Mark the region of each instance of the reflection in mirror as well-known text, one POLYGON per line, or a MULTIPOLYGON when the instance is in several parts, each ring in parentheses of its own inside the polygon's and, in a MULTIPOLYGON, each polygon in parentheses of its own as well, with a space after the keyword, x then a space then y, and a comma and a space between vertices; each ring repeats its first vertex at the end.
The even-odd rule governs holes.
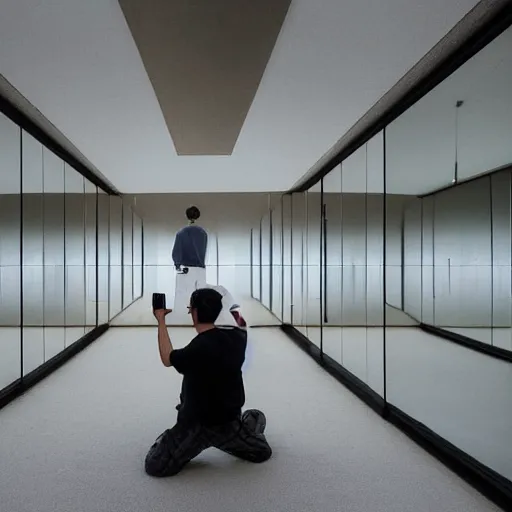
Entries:
POLYGON ((305 244, 307 215, 306 200, 306 193, 295 193, 292 196, 291 213, 292 211, 291 239, 291 246, 292 274, 291 278, 292 284, 291 297, 292 301, 291 310, 291 322, 302 334, 306 335, 306 307, 307 301, 306 284, 307 266, 306 268, 305 244))
POLYGON ((34 370, 45 361, 44 348, 44 261, 43 257, 44 237, 43 169, 43 146, 30 135, 22 131, 22 182, 23 204, 22 212, 23 232, 22 268, 23 306, 23 371, 24 375, 34 370))
POLYGON ((133 302, 133 213, 130 205, 125 203, 123 206, 123 309, 125 309, 133 302))
POLYGON ((110 219, 109 228, 110 234, 109 238, 110 266, 109 301, 110 321, 123 310, 123 291, 122 263, 123 243, 123 209, 122 198, 115 196, 109 196, 110 202, 110 219))
POLYGON ((261 234, 260 231, 260 225, 259 223, 251 230, 252 242, 252 294, 253 298, 261 301, 261 262, 260 239, 261 234))
POLYGON ((283 315, 282 308, 282 213, 281 200, 278 199, 271 213, 272 229, 272 260, 271 279, 272 283, 271 287, 272 291, 271 310, 276 317, 281 320, 283 315))
POLYGON ((453 104, 456 97, 455 118, 457 153, 457 180, 464 180, 512 164, 512 145, 509 140, 512 129, 512 51, 512 29, 508 29, 490 44, 478 53, 438 87, 440 96, 453 104))
POLYGON ((142 220, 134 211, 133 224, 133 278, 134 300, 135 300, 141 297, 143 292, 142 288, 143 284, 142 272, 143 258, 142 256, 143 252, 142 243, 143 245, 142 224, 142 220))
POLYGON ((471 329, 482 342, 491 343, 492 300, 491 231, 490 178, 486 177, 439 193, 434 196, 434 325, 451 330, 471 329))
POLYGON ((322 322, 321 307, 323 287, 321 267, 323 256, 323 248, 322 244, 323 238, 322 232, 323 228, 322 221, 322 199, 321 186, 317 185, 311 189, 306 193, 306 223, 304 256, 305 258, 304 263, 305 267, 304 276, 305 311, 304 311, 307 330, 307 336, 311 342, 320 348, 322 344, 322 332, 321 328, 322 322))
POLYGON ((21 171, 20 146, 21 140, 20 129, 6 117, 0 114, 0 179, 1 183, 0 192, 0 390, 21 378, 22 358, 21 341, 21 315, 20 302, 21 296, 20 252, 21 246, 20 230, 21 224, 21 189, 20 185, 21 171))
POLYGON ((283 295, 282 300, 282 319, 283 323, 292 324, 293 283, 292 268, 292 196, 288 194, 281 196, 283 217, 282 222, 282 230, 283 234, 282 243, 282 283, 283 281, 282 291, 283 295))
POLYGON ((109 239, 110 199, 108 195, 99 188, 97 197, 98 203, 98 324, 100 325, 108 322, 109 318, 109 292, 110 288, 109 281, 110 277, 109 270, 109 239))
POLYGON ((66 163, 65 168, 65 275, 65 297, 66 347, 79 339, 84 335, 86 322, 86 278, 85 255, 85 185, 83 176, 66 163))
POLYGON ((44 315, 44 360, 47 361, 62 351, 65 347, 66 334, 65 303, 65 239, 64 162, 44 146, 43 151, 43 293, 44 315))
POLYGON ((512 222, 512 169, 491 175, 492 220, 492 344, 497 347, 512 351, 512 222))
POLYGON ((97 187, 86 179, 84 180, 85 188, 85 254, 86 276, 86 332, 89 332, 97 326, 98 312, 97 263, 97 244, 96 240, 97 226, 97 187))
POLYGON ((261 302, 266 308, 270 309, 271 301, 271 226, 270 211, 262 217, 260 226, 261 236, 261 245, 260 249, 261 259, 261 302))
POLYGON ((341 166, 338 166, 323 178, 324 228, 324 237, 323 241, 325 254, 323 274, 324 282, 322 309, 323 322, 322 329, 323 352, 342 365, 342 277, 343 273, 342 260, 342 221, 341 166))
POLYGON ((510 167, 512 160, 510 137, 512 130, 512 54, 508 51, 512 42, 512 28, 502 34, 386 128, 386 188, 387 238, 386 243, 387 273, 386 300, 389 305, 402 310, 417 320, 497 347, 511 349, 511 316, 510 167), (400 234, 392 218, 401 215, 403 220, 400 234), (476 178, 492 171, 489 176, 476 178))

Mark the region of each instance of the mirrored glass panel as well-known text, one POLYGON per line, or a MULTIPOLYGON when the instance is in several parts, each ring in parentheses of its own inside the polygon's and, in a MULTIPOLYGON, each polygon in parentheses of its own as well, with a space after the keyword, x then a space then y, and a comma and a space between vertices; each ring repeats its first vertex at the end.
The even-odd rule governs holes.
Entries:
POLYGON ((292 283, 291 296, 292 300, 291 311, 291 318, 292 324, 303 334, 307 335, 306 327, 307 323, 307 286, 306 237, 307 215, 307 206, 306 193, 296 193, 292 195, 291 203, 292 216, 291 237, 292 283))
POLYGON ((98 205, 98 289, 97 293, 98 297, 98 324, 100 325, 109 322, 110 284, 109 259, 110 245, 109 241, 110 231, 109 227, 110 217, 110 197, 99 188, 97 197, 98 205))
POLYGON ((97 198, 98 196, 97 187, 85 179, 85 253, 86 275, 86 332, 90 331, 96 327, 98 316, 98 290, 97 281, 98 277, 97 268, 98 257, 97 250, 98 249, 96 236, 97 232, 98 207, 97 198))
POLYGON ((142 296, 142 287, 143 283, 142 279, 143 250, 142 219, 134 212, 133 221, 133 281, 134 301, 142 296))
POLYGON ((47 148, 43 148, 43 288, 44 320, 44 358, 45 362, 58 354, 64 349, 66 344, 65 291, 65 195, 64 162, 47 148))
POLYGON ((9 385, 21 377, 22 368, 21 331, 21 275, 20 271, 21 259, 21 161, 20 157, 21 129, 0 113, 0 390, 9 385))
POLYGON ((257 300, 261 300, 261 249, 260 240, 261 236, 260 227, 259 223, 251 230, 252 244, 252 297, 257 300))
POLYGON ((321 349, 322 343, 322 313, 321 309, 324 283, 322 278, 323 244, 323 226, 322 215, 323 207, 322 202, 321 183, 306 192, 306 220, 304 242, 304 285, 303 292, 305 296, 304 301, 304 316, 307 328, 307 337, 317 346, 321 349))
POLYGON ((44 304, 44 208, 43 190, 44 186, 43 171, 43 146, 30 135, 22 131, 22 190, 23 196, 22 219, 23 226, 22 238, 23 242, 22 251, 23 323, 23 372, 25 376, 45 362, 44 329, 45 317, 44 304))
POLYGON ((123 309, 129 306, 133 300, 133 217, 133 213, 130 205, 125 203, 123 206, 123 265, 123 309))
POLYGON ((121 197, 109 196, 110 202, 109 248, 110 252, 110 284, 109 282, 110 320, 119 314, 123 308, 123 214, 123 206, 121 197))
POLYGON ((82 337, 85 333, 86 317, 86 280, 87 276, 85 263, 86 259, 86 225, 85 221, 86 215, 85 182, 83 176, 66 163, 64 176, 65 180, 65 272, 65 295, 66 347, 82 337))
POLYGON ((281 200, 282 202, 283 219, 282 234, 282 249, 283 253, 282 258, 283 263, 282 268, 282 279, 283 283, 282 290, 283 296, 282 300, 283 310, 282 322, 292 324, 293 283, 292 264, 293 239, 292 230, 292 220, 293 216, 292 205, 292 195, 283 195, 281 200))
POLYGON ((282 296, 282 284, 283 278, 282 274, 283 268, 282 261, 283 245, 282 230, 283 214, 281 202, 279 199, 271 212, 272 232, 272 272, 271 277, 272 283, 271 290, 272 288, 271 312, 280 320, 282 320, 283 313, 282 296))
POLYGON ((260 231, 261 229, 261 246, 260 250, 261 258, 261 302, 266 308, 270 309, 271 305, 271 253, 272 249, 271 234, 271 217, 270 211, 262 217, 260 231))

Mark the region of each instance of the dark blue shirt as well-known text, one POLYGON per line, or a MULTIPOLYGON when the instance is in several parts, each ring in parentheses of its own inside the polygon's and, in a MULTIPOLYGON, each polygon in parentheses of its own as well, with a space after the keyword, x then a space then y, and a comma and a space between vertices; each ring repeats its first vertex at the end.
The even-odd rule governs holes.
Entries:
POLYGON ((205 268, 205 262, 208 238, 206 231, 202 227, 192 224, 181 229, 176 235, 172 256, 175 266, 194 267, 198 267, 205 268))

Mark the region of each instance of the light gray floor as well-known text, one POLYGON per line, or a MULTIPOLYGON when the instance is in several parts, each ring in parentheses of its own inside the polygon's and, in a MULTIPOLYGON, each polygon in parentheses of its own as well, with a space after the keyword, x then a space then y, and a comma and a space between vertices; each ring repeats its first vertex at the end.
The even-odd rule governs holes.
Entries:
MULTIPOLYGON (((263 466, 244 463, 212 449, 205 452, 179 476, 160 480, 147 477, 143 471, 143 460, 147 450, 158 434, 174 422, 181 378, 173 370, 164 368, 159 361, 155 328, 113 328, 84 351, 25 395, 0 411, 0 483, 1 509, 9 512, 166 512, 170 510, 197 512, 263 511, 326 512, 469 512, 498 510, 474 490, 374 413, 317 365, 276 328, 251 330, 245 375, 248 407, 262 407, 268 418, 267 436, 274 450, 274 457, 263 466)), ((191 329, 170 328, 177 347, 185 345, 193 334, 191 329)))
MULTIPOLYGON (((155 320, 153 316, 151 306, 152 294, 148 294, 136 301, 112 321, 112 326, 151 326, 155 325, 155 320)), ((242 297, 238 300, 241 306, 241 312, 249 326, 272 326, 281 324, 278 319, 257 301, 249 297, 242 297)), ((192 323, 189 315, 177 317, 172 313, 167 316, 167 325, 172 326, 172 325, 186 327, 192 323)))

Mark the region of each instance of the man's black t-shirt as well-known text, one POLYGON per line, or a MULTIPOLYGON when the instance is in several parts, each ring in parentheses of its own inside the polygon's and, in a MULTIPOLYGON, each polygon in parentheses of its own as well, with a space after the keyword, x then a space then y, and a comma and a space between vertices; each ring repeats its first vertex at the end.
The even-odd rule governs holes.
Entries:
POLYGON ((242 366, 244 362, 247 342, 247 333, 243 330, 236 328, 215 328, 197 335, 188 346, 182 349, 176 349, 171 352, 170 361, 177 371, 184 376, 182 385, 181 402, 178 415, 178 422, 184 424, 218 425, 229 422, 240 416, 245 397, 242 373, 242 366))

